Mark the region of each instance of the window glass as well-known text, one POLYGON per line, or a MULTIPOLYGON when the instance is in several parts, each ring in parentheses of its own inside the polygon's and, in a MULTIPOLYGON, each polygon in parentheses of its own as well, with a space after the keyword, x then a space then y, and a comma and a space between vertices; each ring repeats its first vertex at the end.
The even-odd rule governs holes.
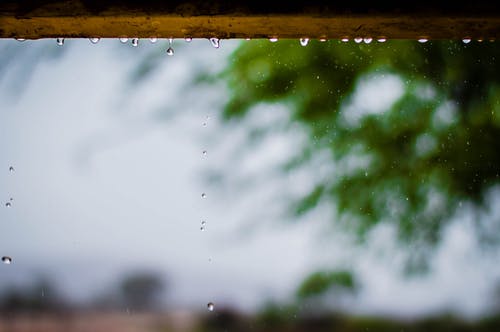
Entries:
POLYGON ((444 326, 467 331, 493 331, 500 327, 500 185, 500 70, 497 64, 499 43, 487 40, 365 40, 164 40, 70 39, 27 41, 1 40, 0 49, 0 331, 285 331, 440 331, 444 326))

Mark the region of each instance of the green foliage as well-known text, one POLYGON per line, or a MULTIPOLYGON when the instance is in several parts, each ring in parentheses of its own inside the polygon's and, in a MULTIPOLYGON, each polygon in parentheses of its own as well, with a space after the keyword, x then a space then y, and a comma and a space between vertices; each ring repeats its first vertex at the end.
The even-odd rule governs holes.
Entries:
POLYGON ((233 53, 232 61, 220 77, 227 82, 231 93, 224 110, 224 117, 229 120, 245 117, 254 107, 263 103, 284 105, 289 109, 291 123, 301 125, 309 134, 308 145, 283 167, 287 172, 306 165, 318 154, 328 151, 333 171, 290 207, 296 216, 301 216, 321 204, 331 204, 337 212, 331 222, 341 223, 362 242, 373 227, 382 221, 397 226, 400 242, 408 247, 409 267, 416 269, 425 267, 428 255, 439 241, 443 229, 460 203, 469 201, 478 209, 483 208, 485 192, 499 182, 500 164, 500 68, 496 62, 500 46, 489 42, 465 44, 457 41, 435 41, 422 44, 412 41, 394 41, 367 45, 332 41, 326 43, 312 42, 306 47, 299 46, 298 41, 284 40, 274 44, 265 40, 244 43, 233 53), (360 83, 395 76, 403 87, 401 96, 391 105, 377 112, 354 114, 368 105, 351 104, 360 83))
POLYGON ((344 291, 352 292, 356 290, 356 283, 353 275, 348 271, 333 271, 329 272, 318 272, 314 273, 304 280, 297 291, 297 297, 300 299, 308 298, 324 294, 329 290, 344 291))

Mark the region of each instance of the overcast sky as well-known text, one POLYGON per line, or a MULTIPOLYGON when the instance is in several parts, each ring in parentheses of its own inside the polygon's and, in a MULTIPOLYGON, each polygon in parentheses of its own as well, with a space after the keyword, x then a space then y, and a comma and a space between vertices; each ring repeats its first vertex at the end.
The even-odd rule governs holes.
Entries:
MULTIPOLYGON (((67 296, 85 301, 113 287, 126 272, 147 269, 156 271, 170 280, 165 300, 169 307, 203 309, 208 301, 250 311, 269 299, 288 299, 304 276, 316 269, 339 264, 357 271, 364 286, 360 294, 345 305, 357 312, 405 315, 424 314, 448 308, 472 316, 488 310, 493 287, 500 276, 499 252, 483 253, 478 249, 469 226, 472 218, 464 207, 454 224, 447 230, 446 238, 433 261, 435 271, 428 276, 404 281, 396 272, 400 259, 389 238, 392 230, 380 229, 374 234, 370 250, 361 252, 346 246, 341 235, 334 232, 325 233, 328 211, 318 211, 302 223, 283 223, 279 214, 284 202, 270 200, 285 187, 299 191, 308 184, 308 173, 293 179, 268 177, 268 181, 246 188, 244 181, 235 186, 212 185, 203 177, 213 168, 231 176, 237 164, 239 173, 251 177, 282 160, 302 141, 301 130, 274 135, 253 150, 243 150, 245 129, 255 121, 278 121, 286 119, 286 110, 276 106, 256 110, 246 123, 221 126, 217 116, 227 94, 222 85, 206 88, 190 87, 187 83, 200 70, 222 69, 239 41, 223 41, 221 49, 214 49, 207 40, 174 41, 175 56, 170 57, 165 54, 147 80, 136 86, 129 84, 130 75, 144 55, 152 50, 165 51, 165 41, 152 44, 143 39, 137 49, 116 40, 102 40, 94 46, 87 40, 67 40, 62 48, 52 40, 19 42, 0 40, 0 51, 4 65, 0 70, 0 256, 7 255, 13 257, 13 264, 0 266, 1 287, 27 282, 40 273, 50 275, 67 296), (58 58, 37 61, 39 54, 61 53, 58 58), (242 150, 248 152, 239 164, 233 161, 242 150), (206 223, 204 232, 200 230, 203 219, 206 223)), ((378 86, 366 83, 365 95, 374 98, 381 93, 366 93, 378 86)), ((391 76, 387 84, 397 89, 401 85, 391 76)))

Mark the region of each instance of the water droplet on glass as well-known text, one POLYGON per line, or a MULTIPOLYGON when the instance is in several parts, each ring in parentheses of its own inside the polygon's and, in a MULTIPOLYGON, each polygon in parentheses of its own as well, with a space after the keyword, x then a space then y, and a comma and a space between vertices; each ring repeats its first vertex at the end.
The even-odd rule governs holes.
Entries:
POLYGON ((206 193, 202 193, 201 196, 202 198, 206 198, 206 193))
POLYGON ((132 46, 137 47, 139 42, 139 38, 132 38, 131 42, 132 46))
POLYGON ((4 256, 2 257, 2 261, 4 264, 8 264, 7 265, 12 263, 12 258, 8 256, 4 256))
POLYGON ((300 44, 303 46, 307 46, 308 42, 309 42, 309 38, 301 38, 300 40, 300 44))
POLYGON ((8 199, 11 201, 13 201, 13 198, 11 197, 8 199))
POLYGON ((343 42, 348 42, 349 40, 350 39, 345 37, 340 40, 343 42))
POLYGON ((207 225, 206 224, 206 221, 202 221, 201 224, 203 226, 207 225))
POLYGON ((185 40, 185 42, 189 42, 188 43, 192 41, 192 37, 186 37, 185 40))
POLYGON ((204 121, 203 126, 207 126, 207 123, 205 122, 204 121))
POLYGON ((213 37, 209 39, 210 41, 210 42, 214 48, 219 48, 220 46, 220 42, 218 38, 213 37))
POLYGON ((361 43, 363 40, 364 39, 360 37, 356 37, 355 39, 354 37, 354 41, 357 43, 361 43))
POLYGON ((89 37, 89 41, 93 44, 97 44, 100 40, 100 38, 94 37, 90 38, 89 37))
POLYGON ((421 38, 417 40, 419 41, 417 42, 421 43, 425 43, 429 40, 426 38, 421 38))
POLYGON ((6 202, 5 205, 5 207, 9 207, 7 208, 11 207, 11 203, 10 202, 6 202))
POLYGON ((124 44, 128 42, 129 38, 125 37, 121 37, 120 39, 119 37, 119 41, 124 44))
POLYGON ((387 39, 385 38, 378 38, 377 41, 381 43, 386 42, 387 39))
POLYGON ((207 309, 210 311, 214 311, 215 307, 214 303, 210 302, 207 304, 207 309))
POLYGON ((56 41, 57 45, 62 46, 64 43, 64 38, 57 38, 56 41))
POLYGON ((14 39, 20 42, 23 42, 27 39, 23 38, 16 38, 14 39))
POLYGON ((171 37, 168 39, 169 43, 169 47, 166 52, 168 54, 166 55, 173 56, 174 54, 174 50, 172 46, 173 40, 173 38, 171 37))
POLYGON ((272 42, 277 42, 278 40, 278 38, 276 37, 273 37, 269 38, 269 41, 272 42))
POLYGON ((10 172, 14 172, 14 170, 15 170, 13 166, 10 166, 9 169, 10 172))
POLYGON ((158 40, 158 38, 156 37, 150 37, 149 39, 151 43, 156 43, 158 40))
POLYGON ((207 155, 207 151, 205 149, 202 153, 203 155, 207 155))
POLYGON ((466 44, 470 43, 471 39, 472 38, 466 38, 462 39, 462 41, 465 45, 466 44))
POLYGON ((363 39, 364 43, 368 44, 372 42, 373 39, 370 37, 366 37, 363 39))
POLYGON ((205 229, 204 225, 203 227, 202 225, 200 228, 201 231, 204 231, 205 229))

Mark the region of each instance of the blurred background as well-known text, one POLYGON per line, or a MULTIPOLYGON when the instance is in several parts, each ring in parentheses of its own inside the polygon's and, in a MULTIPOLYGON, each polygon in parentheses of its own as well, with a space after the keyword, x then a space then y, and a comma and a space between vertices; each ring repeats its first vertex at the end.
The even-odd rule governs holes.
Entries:
POLYGON ((53 40, 24 41, 2 40, 0 46, 0 331, 293 331, 492 331, 500 328, 500 70, 496 64, 500 49, 497 42, 468 40, 360 42, 278 40, 222 40, 218 49, 209 40, 173 40, 174 56, 167 55, 168 42, 107 40, 66 39, 62 47, 53 40))

